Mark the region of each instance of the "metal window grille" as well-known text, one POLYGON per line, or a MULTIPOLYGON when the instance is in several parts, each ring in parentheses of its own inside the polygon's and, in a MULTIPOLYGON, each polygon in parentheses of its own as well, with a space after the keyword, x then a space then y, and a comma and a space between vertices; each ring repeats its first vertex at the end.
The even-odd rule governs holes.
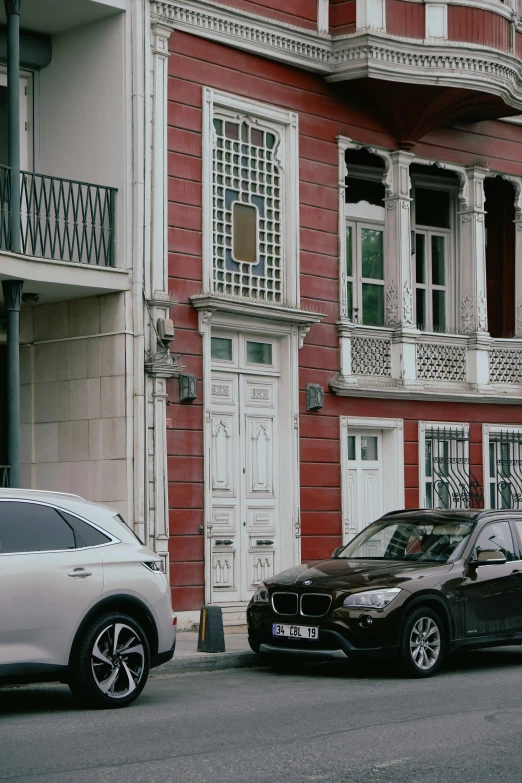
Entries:
POLYGON ((489 434, 489 501, 492 509, 518 509, 522 507, 522 432, 516 431, 503 431, 489 434))
POLYGON ((252 298, 269 302, 279 303, 283 301, 282 238, 282 173, 278 156, 281 140, 275 132, 261 127, 247 118, 241 118, 216 115, 214 121, 213 178, 213 287, 216 292, 232 296, 252 298), (234 204, 239 203, 255 207, 257 215, 257 255, 252 261, 234 259, 234 211, 234 204))
POLYGON ((466 508, 482 508, 484 503, 483 492, 481 485, 470 470, 469 451, 469 436, 463 428, 442 428, 428 428, 425 433, 425 483, 426 505, 429 508, 461 509, 466 508))
MULTIPOLYGON (((20 196, 21 214, 21 248, 23 255, 110 267, 115 265, 114 251, 115 247, 115 207, 116 189, 22 171, 20 196)), ((11 195, 11 184, 10 169, 0 165, 0 247, 7 250, 10 246, 9 222, 11 195)))

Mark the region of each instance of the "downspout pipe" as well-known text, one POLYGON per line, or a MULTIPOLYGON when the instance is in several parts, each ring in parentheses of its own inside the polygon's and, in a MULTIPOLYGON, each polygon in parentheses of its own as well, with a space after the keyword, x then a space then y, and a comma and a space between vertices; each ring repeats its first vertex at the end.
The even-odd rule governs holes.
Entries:
POLYGON ((19 488, 21 483, 20 472, 20 365, 19 352, 20 310, 22 297, 23 281, 19 280, 3 280, 2 284, 4 303, 7 313, 7 444, 8 462, 11 466, 10 475, 10 487, 19 488))
POLYGON ((21 0, 4 0, 5 9, 7 18, 7 75, 8 109, 8 164, 11 174, 10 197, 10 250, 14 253, 21 253, 21 206, 20 143, 20 22, 21 0))

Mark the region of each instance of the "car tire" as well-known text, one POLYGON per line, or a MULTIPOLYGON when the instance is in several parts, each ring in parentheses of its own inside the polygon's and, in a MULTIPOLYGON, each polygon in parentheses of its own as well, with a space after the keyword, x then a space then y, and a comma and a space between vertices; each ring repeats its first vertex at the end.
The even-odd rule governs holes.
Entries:
POLYGON ((409 613, 405 620, 401 635, 399 647, 399 655, 403 673, 410 677, 421 678, 429 677, 437 673, 442 664, 445 650, 445 635, 443 623, 437 613, 428 607, 420 607, 409 613))
POLYGON ((85 705, 100 709, 121 708, 129 705, 139 696, 147 681, 150 665, 150 652, 147 637, 140 625, 131 616, 121 613, 108 613, 96 619, 84 634, 72 664, 69 686, 75 697, 85 705))
POLYGON ((248 642, 251 649, 254 653, 259 653, 260 649, 260 643, 253 642, 249 637, 248 642))

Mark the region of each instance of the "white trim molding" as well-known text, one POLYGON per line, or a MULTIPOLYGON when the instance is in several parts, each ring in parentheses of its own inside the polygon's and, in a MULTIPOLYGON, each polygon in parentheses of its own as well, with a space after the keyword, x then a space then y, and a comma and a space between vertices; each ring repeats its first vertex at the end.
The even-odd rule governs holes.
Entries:
MULTIPOLYGON (((419 39, 387 35, 383 10, 382 29, 375 29, 378 20, 375 13, 366 13, 369 26, 347 35, 334 36, 318 30, 314 31, 208 0, 151 0, 151 19, 175 30, 179 30, 325 75, 327 81, 343 81, 370 77, 410 83, 468 88, 500 96, 509 105, 522 110, 522 61, 512 53, 473 43, 449 41, 441 36, 419 39)), ((520 24, 512 9, 500 4, 471 2, 462 0, 462 4, 485 7, 511 20, 513 30, 519 30, 520 24)), ((383 0, 359 0, 358 4, 378 3, 383 0)), ((444 23, 432 29, 444 32, 444 23)))
POLYGON ((350 505, 348 495, 349 471, 348 452, 348 436, 351 430, 370 430, 382 432, 382 441, 383 499, 383 513, 403 508, 405 504, 404 453, 404 419, 340 416, 341 479, 342 501, 342 524, 343 544, 348 543, 359 531, 357 522, 350 510, 350 505))

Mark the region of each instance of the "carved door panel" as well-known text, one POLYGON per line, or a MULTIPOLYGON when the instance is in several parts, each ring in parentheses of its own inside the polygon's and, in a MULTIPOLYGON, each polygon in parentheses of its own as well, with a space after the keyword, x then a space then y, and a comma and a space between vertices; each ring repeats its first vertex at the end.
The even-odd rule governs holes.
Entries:
POLYGON ((277 408, 278 402, 278 378, 246 376, 241 377, 243 449, 243 530, 245 534, 243 549, 243 600, 248 600, 258 585, 279 570, 278 548, 279 544, 279 519, 278 496, 279 454, 277 408))
POLYGON ((210 481, 212 496, 211 529, 211 572, 213 601, 238 601, 240 585, 240 559, 237 554, 241 549, 240 509, 241 495, 239 468, 240 461, 238 379, 237 374, 221 375, 213 374, 211 386, 212 401, 210 449, 210 481))
MULTIPOLYGON (((348 460, 347 483, 346 487, 348 516, 345 521, 344 542, 349 541, 369 524, 377 519, 383 514, 384 504, 384 498, 382 453, 382 435, 379 431, 349 430, 348 443, 343 446, 348 449, 348 460)), ((366 556, 371 557, 373 552, 368 551, 366 556)))
POLYGON ((275 573, 278 567, 277 551, 279 518, 278 509, 278 489, 279 457, 277 415, 278 378, 222 372, 212 374, 212 398, 210 452, 210 480, 212 495, 211 534, 212 582, 212 601, 218 603, 247 601, 260 583, 269 576, 275 573))

